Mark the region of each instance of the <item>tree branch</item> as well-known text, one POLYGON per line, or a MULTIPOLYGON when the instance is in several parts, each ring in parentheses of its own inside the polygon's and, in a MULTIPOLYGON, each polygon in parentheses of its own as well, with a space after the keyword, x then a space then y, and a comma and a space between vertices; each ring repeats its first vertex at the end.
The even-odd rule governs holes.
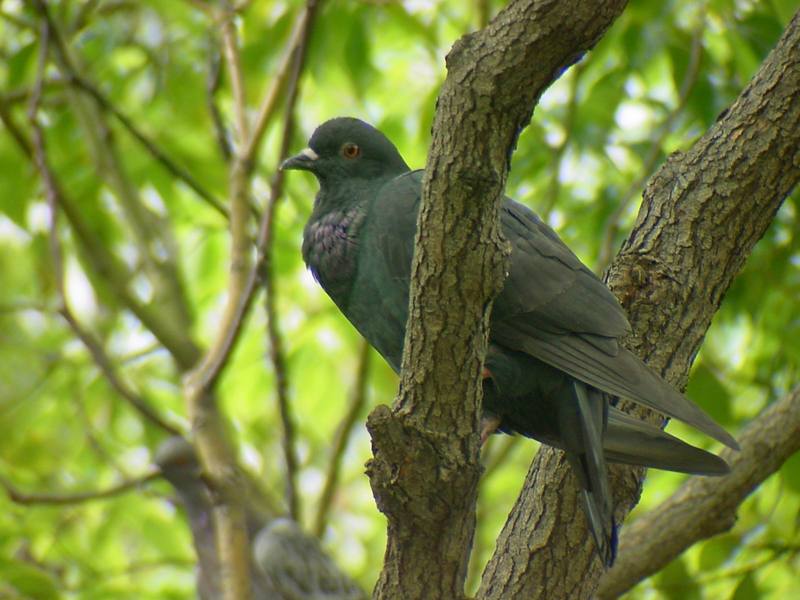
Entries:
MULTIPOLYGON (((608 282, 626 308, 636 335, 628 345, 676 386, 684 386, 691 362, 724 295, 754 245, 769 225, 785 197, 800 178, 800 26, 800 13, 796 14, 774 50, 736 102, 686 154, 675 153, 649 181, 636 225, 608 273, 608 282)), ((586 598, 593 593, 602 574, 574 494, 563 494, 563 487, 572 485, 559 452, 548 449, 539 452, 530 470, 524 488, 499 539, 497 549, 486 570, 479 598, 521 597, 532 598, 586 598)), ((638 500, 642 471, 619 467, 611 472, 620 522, 638 500)), ((641 408, 635 414, 664 421, 641 408)), ((723 489, 715 480, 713 491, 723 489)))
POLYGON ((66 493, 29 493, 21 491, 4 478, 0 477, 0 486, 4 488, 10 500, 17 504, 26 505, 40 504, 47 505, 70 505, 79 504, 95 500, 105 499, 140 488, 145 484, 161 477, 160 471, 155 471, 133 479, 124 481, 104 490, 66 493))
POLYGON ((659 570, 697 541, 729 530, 735 522, 737 509, 747 496, 765 480, 778 470, 787 459, 800 449, 800 387, 772 404, 742 432, 738 439, 742 452, 725 451, 722 456, 731 464, 731 475, 720 479, 694 477, 690 479, 669 499, 624 530, 616 564, 602 578, 597 596, 602 599, 617 598, 647 576, 659 570))
POLYGON ((486 346, 491 301, 504 281, 504 243, 498 230, 497 211, 507 176, 510 153, 540 94, 560 72, 594 44, 621 11, 625 2, 520 1, 511 2, 484 30, 460 38, 447 57, 448 75, 439 97, 424 182, 415 251, 400 392, 393 411, 381 406, 371 414, 367 425, 372 436, 374 458, 368 469, 378 507, 388 518, 388 541, 384 567, 375 591, 374 598, 461 598, 475 523, 475 502, 479 472, 478 416, 481 366, 486 346))
MULTIPOLYGON (((296 520, 300 520, 300 503, 297 488, 298 460, 295 439, 295 426, 289 398, 289 388, 283 338, 278 323, 273 261, 275 235, 274 230, 276 212, 283 195, 284 172, 276 168, 271 182, 269 200, 261 222, 257 245, 259 256, 256 270, 262 277, 265 290, 265 308, 270 359, 276 379, 276 391, 282 427, 282 445, 286 470, 286 496, 290 514, 296 520)), ((280 161, 287 157, 294 129, 294 112, 299 96, 299 83, 318 6, 318 0, 308 0, 306 6, 298 19, 290 48, 263 102, 253 135, 245 152, 254 157, 264 133, 264 128, 277 106, 277 100, 272 98, 282 86, 280 81, 288 77, 285 119, 279 154, 280 161)))
POLYGON ((235 129, 238 140, 238 152, 240 156, 244 156, 243 148, 247 145, 250 134, 246 111, 246 98, 239 51, 239 40, 235 23, 236 11, 226 0, 220 13, 223 53, 225 57, 233 95, 233 106, 235 129))
MULTIPOLYGON (((259 255, 255 262, 251 257, 252 245, 248 230, 252 169, 258 143, 251 147, 245 113, 243 85, 238 65, 238 43, 230 13, 223 23, 223 43, 234 87, 239 142, 234 153, 230 177, 230 200, 231 260, 229 274, 228 297, 217 337, 199 366, 184 380, 184 394, 192 420, 197 448, 204 470, 208 474, 211 491, 216 495, 214 518, 217 550, 222 573, 221 584, 226 600, 242 600, 250 597, 249 548, 241 499, 237 496, 241 474, 237 472, 234 449, 222 424, 213 390, 240 336, 243 324, 251 306, 260 276, 270 258, 267 248, 271 242, 274 207, 282 185, 282 175, 277 174, 273 181, 270 204, 262 217, 256 244, 259 255)), ((305 19, 306 29, 291 52, 295 57, 281 156, 285 155, 292 126, 291 114, 297 93, 297 83, 302 70, 314 11, 311 18, 305 19)), ((294 440, 290 437, 285 443, 288 457, 294 457, 294 440)), ((317 6, 313 0, 308 6, 317 6)))

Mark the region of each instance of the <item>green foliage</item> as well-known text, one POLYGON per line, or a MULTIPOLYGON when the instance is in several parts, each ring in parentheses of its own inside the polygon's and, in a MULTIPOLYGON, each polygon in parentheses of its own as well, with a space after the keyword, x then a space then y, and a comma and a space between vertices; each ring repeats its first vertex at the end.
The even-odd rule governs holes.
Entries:
MULTIPOLYGON (((689 147, 739 94, 798 7, 797 0, 696 2, 635 0, 599 45, 546 92, 515 152, 507 193, 539 210, 588 264, 604 267, 632 225, 644 181, 672 151, 689 147)), ((121 286, 204 349, 216 336, 228 278, 229 240, 227 221, 137 141, 118 119, 69 81, 56 59, 48 62, 40 112, 50 166, 88 233, 83 237, 61 211, 58 222, 68 303, 83 328, 106 350, 127 385, 149 400, 166 420, 188 431, 179 370, 151 327, 126 307, 121 286), (97 266, 99 248, 114 254, 124 277, 121 283, 97 266), (175 270, 161 279, 155 258, 175 270)), ((48 236, 50 215, 44 187, 29 156, 32 131, 26 113, 37 74, 40 18, 28 3, 8 2, 0 11, 0 182, 0 478, 23 493, 59 495, 105 489, 149 472, 164 431, 145 419, 122 398, 61 315, 48 236)), ((48 3, 77 70, 169 158, 188 171, 209 195, 226 202, 230 174, 209 107, 208 74, 220 59, 220 27, 193 2, 62 2, 48 3)), ((0 493, 0 598, 187 598, 193 595, 194 554, 189 530, 167 484, 152 481, 115 497, 63 505, 19 504, 0 493)), ((424 166, 437 91, 445 75, 444 56, 457 37, 477 27, 473 3, 365 2, 321 2, 303 74, 292 149, 301 148, 315 125, 332 115, 356 115, 375 123, 392 137, 411 166, 424 166)), ((800 380, 800 197, 790 197, 724 300, 696 363, 688 394, 735 432, 800 380)), ((355 385, 359 338, 304 270, 298 249, 316 186, 308 177, 293 174, 276 213, 273 262, 279 327, 285 339, 290 401, 296 422, 302 522, 312 524, 331 456, 331 443, 355 385)), ((699 544, 631 593, 630 598, 778 598, 796 592, 800 542, 800 463, 795 456, 743 506, 733 532, 699 544)), ((275 371, 268 359, 265 318, 260 295, 217 391, 247 466, 277 496, 286 487, 275 371)), ((343 568, 371 589, 383 557, 384 521, 375 508, 363 467, 370 454, 364 409, 351 433, 323 542, 343 568)), ((303 3, 254 1, 236 21, 249 119, 274 78, 303 3)), ((473 584, 514 499, 536 446, 521 440, 482 483, 473 584)), ((253 202, 262 211, 278 158, 284 104, 269 125, 257 165, 253 202)), ((374 354, 367 387, 370 406, 392 401, 396 376, 374 354)), ((652 474, 637 512, 653 509, 682 482, 680 476, 652 474)), ((229 75, 223 67, 215 102, 229 128, 235 110, 229 75)), ((494 438, 487 454, 497 453, 503 441, 494 438)))

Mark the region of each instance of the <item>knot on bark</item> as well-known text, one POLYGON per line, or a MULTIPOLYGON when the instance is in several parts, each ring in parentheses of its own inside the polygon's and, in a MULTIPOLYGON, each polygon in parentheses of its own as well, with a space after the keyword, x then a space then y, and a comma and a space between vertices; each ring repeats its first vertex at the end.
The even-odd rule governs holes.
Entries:
POLYGON ((448 436, 412 425, 406 416, 392 412, 387 406, 382 405, 375 408, 368 418, 367 427, 372 439, 373 458, 367 464, 366 470, 378 508, 391 520, 399 520, 419 526, 428 526, 439 522, 455 511, 464 510, 472 497, 480 475, 479 461, 469 461, 470 451, 465 440, 456 443, 448 436))

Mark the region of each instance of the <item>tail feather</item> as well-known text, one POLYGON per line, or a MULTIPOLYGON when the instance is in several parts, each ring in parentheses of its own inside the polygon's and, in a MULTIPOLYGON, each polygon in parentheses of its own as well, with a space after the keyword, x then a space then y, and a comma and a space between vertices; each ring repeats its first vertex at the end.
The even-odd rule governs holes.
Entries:
POLYGON ((579 482, 581 489, 581 499, 586 516, 600 556, 606 566, 610 566, 614 560, 616 552, 616 529, 613 517, 613 508, 603 447, 603 431, 605 427, 607 411, 607 402, 601 393, 588 387, 583 382, 573 381, 573 405, 560 412, 561 426, 567 458, 579 482))
POLYGON ((609 412, 607 429, 604 437, 603 446, 608 461, 699 475, 726 475, 730 470, 726 462, 718 456, 690 445, 654 426, 624 413, 612 406, 609 412))

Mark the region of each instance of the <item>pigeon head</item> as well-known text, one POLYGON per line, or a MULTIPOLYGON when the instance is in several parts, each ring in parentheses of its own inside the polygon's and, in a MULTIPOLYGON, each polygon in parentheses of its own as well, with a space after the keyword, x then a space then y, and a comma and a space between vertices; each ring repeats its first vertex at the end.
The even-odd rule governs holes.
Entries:
POLYGON ((339 117, 328 121, 319 126, 310 138, 308 147, 295 156, 288 159, 280 166, 282 170, 296 169, 309 171, 317 177, 321 185, 345 179, 372 179, 395 176, 410 170, 391 141, 379 131, 365 122, 358 119, 347 117, 339 117))

